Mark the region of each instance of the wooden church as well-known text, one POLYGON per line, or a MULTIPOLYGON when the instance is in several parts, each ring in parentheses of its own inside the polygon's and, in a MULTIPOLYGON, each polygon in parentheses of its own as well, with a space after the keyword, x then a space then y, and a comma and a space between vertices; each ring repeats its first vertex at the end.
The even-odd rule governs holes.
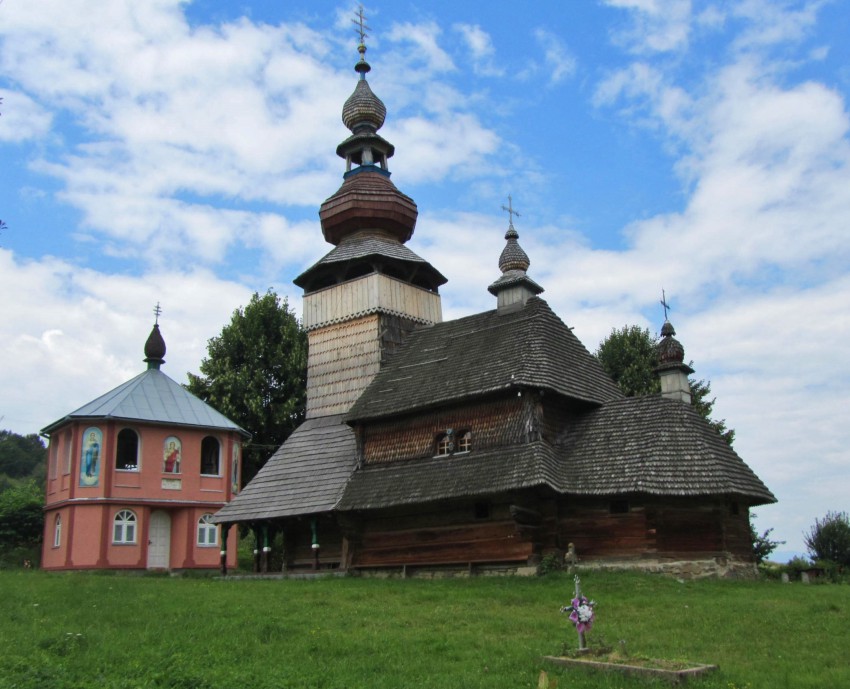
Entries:
POLYGON ((229 543, 221 543, 220 527, 213 523, 213 515, 239 490, 241 445, 249 434, 160 371, 167 348, 156 323, 144 347, 147 370, 44 428, 41 432, 50 437, 41 568, 52 570, 85 569, 117 569, 158 570, 219 568, 223 548, 229 565, 236 566, 236 532, 229 534, 229 543))
POLYGON ((776 501, 765 485, 691 406, 684 351, 667 322, 659 346, 661 395, 627 399, 579 340, 539 296, 544 290, 526 274, 530 264, 511 219, 498 265, 501 274, 488 288, 495 300, 494 310, 443 323, 438 288, 447 281, 438 270, 407 247, 417 220, 417 204, 393 185, 387 164, 395 148, 378 134, 387 110, 367 83, 366 49, 361 40, 357 87, 344 105, 341 118, 351 134, 336 150, 346 162, 342 186, 319 209, 323 236, 335 248, 294 280, 304 290, 303 323, 309 334, 307 418, 241 493, 214 516, 217 523, 250 525, 257 537, 256 570, 266 571, 275 534, 282 534, 283 569, 335 569, 369 573, 531 571, 547 554, 559 558, 572 551, 585 564, 640 567, 689 575, 721 575, 752 567, 748 508, 776 501))

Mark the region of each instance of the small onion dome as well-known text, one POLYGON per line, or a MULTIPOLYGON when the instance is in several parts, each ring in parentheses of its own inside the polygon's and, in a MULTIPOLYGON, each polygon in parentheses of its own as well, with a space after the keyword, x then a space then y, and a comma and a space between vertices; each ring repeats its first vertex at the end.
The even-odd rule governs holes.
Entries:
POLYGON ((353 132, 358 129, 365 127, 373 131, 380 129, 384 123, 386 115, 386 108, 384 104, 372 91, 366 79, 359 79, 354 91, 344 104, 342 112, 342 120, 346 127, 353 132))
POLYGON ((323 235, 327 242, 337 245, 347 236, 354 232, 362 230, 384 230, 403 243, 409 240, 413 233, 418 215, 416 203, 409 197, 398 190, 386 174, 377 170, 362 170, 347 177, 337 192, 321 204, 319 213, 323 235))
POLYGON ((145 343, 144 349, 145 357, 144 361, 148 364, 148 369, 152 368, 159 369, 162 364, 165 363, 164 358, 166 351, 166 346, 163 338, 160 332, 158 324, 155 324, 150 334, 145 343))
POLYGON ((530 265, 530 261, 527 255, 518 243, 518 234, 511 224, 505 235, 507 243, 500 256, 499 261, 499 268, 504 273, 513 270, 527 271, 530 265))
POLYGON ((675 329, 669 321, 665 321, 661 330, 662 340, 656 345, 656 354, 659 367, 678 366, 682 366, 684 361, 684 348, 680 342, 673 337, 675 334, 675 329))

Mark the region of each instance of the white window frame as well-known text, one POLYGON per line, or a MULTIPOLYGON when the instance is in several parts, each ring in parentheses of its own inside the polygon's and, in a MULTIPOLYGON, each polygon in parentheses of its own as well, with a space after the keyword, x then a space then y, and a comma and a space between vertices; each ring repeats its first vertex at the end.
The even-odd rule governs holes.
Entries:
POLYGON ((136 544, 137 540, 138 526, 138 520, 136 515, 132 510, 124 509, 116 513, 113 520, 113 527, 112 540, 113 544, 122 545, 129 545, 136 544))
POLYGON ((218 547, 219 538, 218 537, 218 526, 212 523, 212 514, 208 513, 201 516, 197 525, 197 545, 200 547, 218 547))
POLYGON ((455 453, 467 453, 471 451, 472 447, 472 434, 470 430, 467 430, 460 433, 456 445, 455 453))
POLYGON ((57 514, 54 521, 54 538, 53 547, 58 549, 61 545, 61 515, 57 514))

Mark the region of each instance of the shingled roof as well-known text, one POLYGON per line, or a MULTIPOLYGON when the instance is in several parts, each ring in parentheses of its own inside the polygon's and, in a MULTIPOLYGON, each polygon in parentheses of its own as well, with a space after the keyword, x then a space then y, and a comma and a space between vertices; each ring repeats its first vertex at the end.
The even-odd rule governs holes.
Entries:
POLYGON ((607 495, 619 493, 636 493, 671 496, 736 495, 746 497, 752 505, 777 502, 775 496, 712 427, 688 404, 658 396, 622 398, 591 411, 579 419, 575 427, 568 432, 565 447, 564 492, 586 495, 607 495))
POLYGON ((546 485, 556 488, 559 482, 558 462, 554 448, 543 442, 538 442, 449 457, 440 457, 363 466, 353 474, 337 507, 341 510, 373 509, 398 505, 423 503, 451 498, 493 494, 515 489, 546 485))
POLYGON ((343 423, 341 414, 307 420, 297 428, 250 482, 232 501, 214 516, 214 522, 237 522, 326 512, 335 506, 357 460, 354 433, 351 427, 343 423))
POLYGON ((490 494, 544 485, 562 494, 606 496, 628 494, 671 496, 728 495, 741 497, 752 505, 776 502, 775 497, 713 428, 690 405, 656 396, 619 399, 583 414, 566 433, 566 442, 555 446, 542 441, 455 456, 362 466, 352 476, 337 507, 341 510, 371 509, 490 494))
POLYGON ((555 315, 544 300, 533 296, 522 308, 508 311, 490 311, 424 328, 411 333, 396 354, 391 357, 345 417, 349 422, 373 419, 464 400, 510 388, 529 387, 553 391, 566 397, 598 405, 622 397, 621 391, 568 327, 555 315))
POLYGON ((251 435, 229 419, 195 396, 158 369, 151 368, 44 428, 42 433, 49 433, 72 420, 85 418, 96 419, 121 419, 131 421, 201 427, 205 428, 237 431, 247 437, 251 435))

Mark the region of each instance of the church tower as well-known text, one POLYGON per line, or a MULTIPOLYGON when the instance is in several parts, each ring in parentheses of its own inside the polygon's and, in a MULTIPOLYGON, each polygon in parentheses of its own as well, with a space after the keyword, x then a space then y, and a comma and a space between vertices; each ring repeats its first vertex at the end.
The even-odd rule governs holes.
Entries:
POLYGON ((352 134, 337 147, 337 154, 346 161, 342 187, 322 204, 319 213, 324 240, 336 247, 293 281, 304 290, 303 323, 309 339, 307 394, 307 419, 346 412, 377 373, 383 356, 400 344, 407 331, 442 321, 439 287, 447 280, 432 266, 404 245, 413 234, 418 212, 415 202, 397 189, 390 178, 387 162, 394 152, 394 146, 377 133, 385 121, 386 107, 371 89, 365 75, 372 69, 365 59, 365 27, 361 10, 359 25, 360 36, 357 86, 342 108, 342 121, 352 134))

